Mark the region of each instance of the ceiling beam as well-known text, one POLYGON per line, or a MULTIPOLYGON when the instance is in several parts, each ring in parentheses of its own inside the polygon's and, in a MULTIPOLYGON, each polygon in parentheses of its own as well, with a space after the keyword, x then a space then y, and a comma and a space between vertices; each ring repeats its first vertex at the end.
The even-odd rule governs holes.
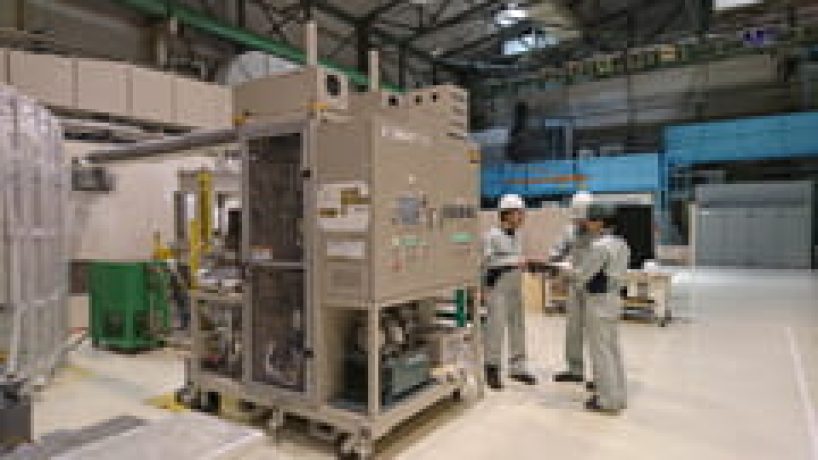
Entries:
POLYGON ((416 41, 430 34, 461 24, 474 15, 485 11, 493 7, 501 6, 502 2, 495 0, 485 0, 447 19, 425 27, 420 31, 412 36, 406 41, 409 43, 416 41))
POLYGON ((526 29, 530 28, 534 25, 533 22, 525 21, 509 27, 500 28, 494 33, 488 34, 466 43, 458 47, 447 50, 440 56, 444 58, 451 57, 482 46, 492 42, 500 40, 522 32, 526 29))
POLYGON ((394 20, 384 18, 380 18, 377 22, 380 26, 381 25, 392 27, 409 31, 415 33, 417 33, 420 29, 418 26, 394 20))
POLYGON ((377 7, 376 7, 371 10, 360 19, 361 22, 369 23, 377 19, 384 14, 397 7, 409 3, 405 0, 391 0, 377 7))
POLYGON ((433 12, 430 16, 430 20, 431 24, 436 24, 445 12, 451 5, 453 0, 443 0, 439 6, 436 11, 433 12))
POLYGON ((650 32, 646 34, 644 38, 646 42, 652 41, 658 36, 665 32, 668 28, 682 16, 685 10, 686 6, 684 1, 677 1, 675 6, 667 15, 663 20, 659 21, 655 27, 650 32))
MULTIPOLYGON (((370 33, 388 44, 406 47, 406 51, 412 55, 428 62, 435 62, 435 57, 429 52, 421 49, 408 43, 402 39, 373 25, 370 29, 370 33)), ((355 27, 360 23, 360 19, 354 15, 339 7, 332 2, 325 0, 313 0, 313 4, 314 8, 343 22, 350 26, 355 27)))
POLYGON ((585 26, 590 28, 602 26, 610 22, 626 17, 633 10, 638 11, 658 3, 663 0, 641 0, 618 10, 607 13, 593 20, 585 25, 585 26))

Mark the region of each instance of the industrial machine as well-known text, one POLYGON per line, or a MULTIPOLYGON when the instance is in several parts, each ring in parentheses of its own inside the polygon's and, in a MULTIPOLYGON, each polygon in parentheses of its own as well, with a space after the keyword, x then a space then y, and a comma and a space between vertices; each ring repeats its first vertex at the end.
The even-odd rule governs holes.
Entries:
POLYGON ((178 189, 174 195, 174 213, 175 233, 170 256, 176 261, 179 273, 187 286, 195 288, 201 283, 207 284, 229 279, 223 272, 234 268, 238 265, 241 237, 241 199, 240 172, 222 160, 212 169, 179 170, 178 175, 178 189), (209 275, 214 271, 223 273, 214 276, 209 275))
POLYGON ((143 262, 104 262, 92 262, 89 268, 90 336, 95 347, 105 347, 125 351, 136 351, 150 349, 161 346, 163 337, 169 332, 169 309, 170 275, 164 262, 157 261, 143 262))
MULTIPOLYGON (((339 443, 343 452, 368 457, 373 443, 403 421, 443 399, 459 395, 471 385, 482 389, 482 345, 477 310, 462 293, 479 285, 478 169, 474 146, 462 138, 462 122, 436 124, 429 121, 447 109, 445 97, 435 97, 429 108, 392 104, 389 97, 379 93, 376 76, 369 95, 351 95, 344 75, 318 68, 312 58, 306 68, 235 87, 236 111, 246 118, 237 133, 242 149, 242 197, 241 290, 198 289, 192 292, 192 350, 188 370, 188 387, 181 397, 191 404, 210 405, 216 396, 235 398, 269 410, 269 427, 274 433, 289 415, 303 418, 339 443), (441 299, 460 306, 456 326, 438 329, 436 311, 441 299), (456 362, 438 362, 441 343, 458 349, 456 362), (441 334, 456 340, 440 340, 441 334)), ((463 97, 457 97, 457 110, 463 111, 463 97)), ((453 94, 447 86, 439 94, 453 94)))

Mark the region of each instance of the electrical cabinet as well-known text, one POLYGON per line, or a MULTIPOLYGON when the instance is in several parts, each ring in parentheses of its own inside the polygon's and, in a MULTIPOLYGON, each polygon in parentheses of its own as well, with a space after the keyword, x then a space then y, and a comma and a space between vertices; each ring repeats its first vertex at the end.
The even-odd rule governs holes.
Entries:
POLYGON ((139 350, 153 348, 159 346, 162 336, 169 330, 169 298, 170 282, 166 267, 160 262, 93 262, 89 269, 90 319, 90 333, 94 346, 110 347, 121 350, 139 350))

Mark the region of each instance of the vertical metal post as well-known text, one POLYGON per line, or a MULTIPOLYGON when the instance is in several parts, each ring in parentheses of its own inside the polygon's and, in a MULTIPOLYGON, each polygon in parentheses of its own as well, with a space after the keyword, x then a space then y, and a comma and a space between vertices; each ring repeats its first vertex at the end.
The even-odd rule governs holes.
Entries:
POLYGON ((26 0, 16 0, 16 28, 19 30, 26 30, 26 0))
POLYGON ((636 125, 636 112, 633 92, 633 77, 628 58, 631 48, 636 45, 638 25, 637 24, 637 13, 634 8, 634 3, 632 0, 627 16, 627 42, 624 54, 624 58, 626 85, 627 123, 627 127, 625 145, 626 152, 630 149, 635 137, 636 125))
POLYGON ((401 45, 398 49, 398 84, 401 89, 406 89, 407 83, 407 50, 405 45, 401 45))
POLYGON ((369 58, 368 53, 370 47, 369 24, 363 23, 356 26, 356 40, 357 70, 364 74, 368 73, 369 58))
POLYGON ((380 393, 380 369, 381 365, 380 360, 380 316, 378 308, 374 305, 370 305, 366 312, 367 316, 367 368, 368 408, 367 413, 371 416, 377 416, 380 412, 381 407, 380 393))
POLYGON ((243 29, 246 25, 246 0, 236 0, 236 24, 243 29))
POLYGON ((313 12, 313 0, 301 0, 301 7, 303 12, 303 16, 306 21, 314 21, 313 12))
POLYGON ((305 25, 306 35, 306 65, 313 67, 318 65, 318 32, 317 23, 314 21, 310 21, 305 25))
POLYGON ((380 72, 379 55, 378 51, 373 49, 369 51, 369 67, 368 71, 369 79, 369 92, 377 92, 380 88, 380 72))

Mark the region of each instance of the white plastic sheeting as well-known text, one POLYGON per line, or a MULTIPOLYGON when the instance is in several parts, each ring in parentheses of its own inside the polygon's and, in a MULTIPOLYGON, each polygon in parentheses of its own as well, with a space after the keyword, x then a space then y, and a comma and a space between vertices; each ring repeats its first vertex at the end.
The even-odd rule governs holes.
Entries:
POLYGON ((17 93, 14 89, 0 85, 0 369, 29 377, 35 381, 46 378, 57 362, 67 338, 67 305, 66 202, 71 180, 62 153, 62 131, 55 117, 32 100, 17 93))

